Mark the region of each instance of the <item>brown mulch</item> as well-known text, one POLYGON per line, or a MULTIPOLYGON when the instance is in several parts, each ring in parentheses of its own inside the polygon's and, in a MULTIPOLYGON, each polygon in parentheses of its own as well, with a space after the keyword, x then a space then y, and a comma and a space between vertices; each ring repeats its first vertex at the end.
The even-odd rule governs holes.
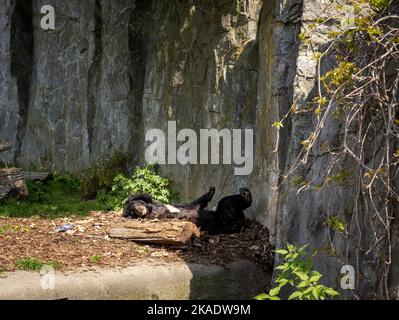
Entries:
POLYGON ((254 262, 269 270, 272 266, 272 247, 269 242, 268 230, 255 222, 250 222, 246 230, 239 234, 212 236, 203 233, 200 239, 195 239, 190 247, 178 250, 160 246, 137 244, 128 240, 112 239, 108 236, 110 226, 124 221, 120 213, 106 212, 93 212, 87 217, 74 217, 50 219, 34 218, 12 218, 0 217, 0 271, 13 271, 18 269, 17 261, 22 258, 34 258, 43 262, 56 261, 60 263, 62 269, 66 270, 75 267, 90 269, 94 267, 124 267, 144 260, 157 263, 163 263, 182 261, 203 263, 224 264, 235 260, 246 259, 254 262), (73 225, 72 229, 66 232, 57 232, 57 228, 67 223, 73 225))
POLYGON ((269 230, 256 221, 248 221, 246 228, 241 233, 237 234, 210 236, 206 234, 202 234, 200 238, 194 240, 190 249, 186 255, 186 261, 218 264, 222 264, 242 259, 249 260, 261 266, 267 271, 271 271, 273 266, 273 256, 272 251, 274 248, 269 241, 269 230))

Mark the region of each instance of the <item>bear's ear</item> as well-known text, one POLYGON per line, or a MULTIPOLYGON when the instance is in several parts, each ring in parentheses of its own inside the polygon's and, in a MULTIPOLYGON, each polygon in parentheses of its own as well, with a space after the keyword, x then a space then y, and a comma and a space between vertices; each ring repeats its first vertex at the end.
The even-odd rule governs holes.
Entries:
POLYGON ((248 204, 252 204, 252 195, 249 189, 247 188, 241 188, 240 190, 240 194, 245 200, 248 204))

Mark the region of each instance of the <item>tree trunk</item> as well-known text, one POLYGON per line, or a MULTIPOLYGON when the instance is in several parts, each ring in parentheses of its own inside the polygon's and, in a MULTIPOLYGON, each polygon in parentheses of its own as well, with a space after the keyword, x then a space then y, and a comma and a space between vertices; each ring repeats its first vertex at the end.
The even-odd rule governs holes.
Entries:
POLYGON ((192 236, 199 237, 200 235, 199 229, 193 223, 184 221, 159 221, 153 220, 149 221, 137 220, 132 220, 120 225, 112 226, 108 235, 112 238, 117 238, 128 239, 137 242, 141 242, 165 245, 180 246, 184 246, 190 243, 192 236))
POLYGON ((10 142, 6 141, 7 142, 0 142, 0 153, 4 151, 6 151, 12 149, 12 146, 10 142))
POLYGON ((6 198, 8 195, 13 194, 19 197, 25 197, 28 195, 28 191, 27 187, 25 183, 24 176, 22 169, 14 168, 7 168, 5 169, 0 169, 0 200, 6 198))

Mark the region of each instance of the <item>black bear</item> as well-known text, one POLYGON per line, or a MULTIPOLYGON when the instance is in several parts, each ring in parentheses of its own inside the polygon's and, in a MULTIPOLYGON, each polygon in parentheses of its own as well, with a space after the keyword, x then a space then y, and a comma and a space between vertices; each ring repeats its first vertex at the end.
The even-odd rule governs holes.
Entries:
POLYGON ((212 199, 215 192, 215 187, 210 187, 208 192, 197 199, 188 204, 167 205, 154 201, 150 195, 146 194, 138 194, 129 197, 125 204, 123 213, 123 217, 154 219, 155 218, 175 218, 182 219, 196 223, 196 220, 200 212, 204 210, 212 199))
POLYGON ((197 207, 198 205, 198 210, 203 210, 207 207, 208 203, 212 200, 215 193, 215 187, 213 186, 211 186, 208 192, 197 199, 191 202, 188 206, 193 207, 197 207))
POLYGON ((212 199, 215 193, 215 187, 210 187, 209 191, 195 200, 188 204, 168 205, 164 205, 155 201, 148 194, 140 194, 129 197, 126 203, 123 214, 123 217, 152 219, 161 218, 176 218, 193 222, 203 231, 207 231, 209 234, 232 233, 236 233, 241 231, 245 224, 244 210, 251 206, 252 202, 252 196, 250 190, 246 188, 241 188, 239 194, 229 196, 221 199, 218 204, 216 211, 207 210, 207 205, 212 199))
POLYGON ((244 210, 248 208, 252 205, 252 196, 250 190, 247 188, 242 188, 239 190, 239 194, 229 196, 222 198, 219 202, 215 213, 216 223, 216 233, 236 233, 241 231, 245 224, 245 219, 244 210))

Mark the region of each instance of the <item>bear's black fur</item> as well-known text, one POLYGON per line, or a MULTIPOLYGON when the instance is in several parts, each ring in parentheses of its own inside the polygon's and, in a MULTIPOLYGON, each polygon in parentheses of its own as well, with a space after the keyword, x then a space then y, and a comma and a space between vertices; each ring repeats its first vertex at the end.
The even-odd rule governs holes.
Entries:
POLYGON ((190 203, 191 206, 199 206, 198 210, 204 210, 212 199, 215 193, 215 187, 213 186, 211 186, 208 192, 190 203))
POLYGON ((239 190, 239 194, 228 196, 220 200, 217 207, 215 214, 217 228, 216 229, 216 233, 235 233, 240 232, 245 225, 245 219, 244 210, 248 208, 252 205, 252 196, 250 190, 246 188, 242 188, 239 190))
POLYGON ((212 199, 215 193, 215 187, 210 187, 209 191, 205 194, 188 204, 181 204, 173 206, 178 212, 171 212, 172 208, 154 201, 148 194, 139 194, 129 197, 124 208, 123 217, 152 219, 157 218, 176 218, 190 221, 196 224, 201 230, 206 231, 210 234, 231 233, 236 233, 241 231, 245 224, 244 210, 251 206, 252 202, 252 196, 250 190, 246 188, 241 188, 239 194, 234 195, 223 198, 219 201, 216 212, 207 209, 207 205, 212 199))

